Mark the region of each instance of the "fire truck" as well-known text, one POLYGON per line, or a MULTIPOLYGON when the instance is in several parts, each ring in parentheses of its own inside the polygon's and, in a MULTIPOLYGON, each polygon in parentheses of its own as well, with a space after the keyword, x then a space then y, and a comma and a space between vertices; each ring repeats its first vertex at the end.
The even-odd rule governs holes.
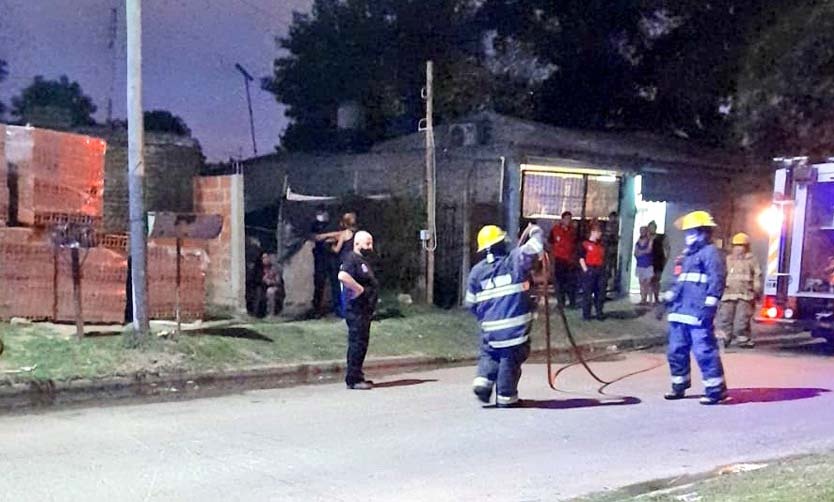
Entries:
POLYGON ((759 223, 769 231, 769 242, 763 301, 755 320, 764 323, 784 323, 811 332, 812 336, 824 338, 834 344, 834 157, 822 163, 810 163, 807 157, 775 158, 776 166, 772 206, 760 216, 759 223))

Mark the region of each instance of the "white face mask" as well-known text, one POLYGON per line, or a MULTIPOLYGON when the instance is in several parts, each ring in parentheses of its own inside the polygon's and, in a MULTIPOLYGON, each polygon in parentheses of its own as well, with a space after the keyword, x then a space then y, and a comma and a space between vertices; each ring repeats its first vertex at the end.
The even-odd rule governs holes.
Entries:
POLYGON ((700 240, 698 234, 696 233, 687 233, 685 236, 685 242, 687 246, 690 246, 694 244, 700 240))

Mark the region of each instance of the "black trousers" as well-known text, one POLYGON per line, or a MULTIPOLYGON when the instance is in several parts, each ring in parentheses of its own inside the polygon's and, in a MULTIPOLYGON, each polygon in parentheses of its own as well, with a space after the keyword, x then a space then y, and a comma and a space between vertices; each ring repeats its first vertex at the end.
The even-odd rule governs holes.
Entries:
POLYGON ((591 309, 593 304, 598 317, 603 317, 603 304, 605 296, 606 285, 605 268, 601 266, 597 267, 589 266, 587 271, 583 273, 583 318, 587 320, 591 318, 591 309))
POLYGON ((341 290, 338 278, 338 261, 335 256, 316 256, 314 263, 314 283, 313 310, 315 314, 322 314, 322 306, 324 289, 329 281, 330 289, 331 307, 329 310, 340 316, 340 303, 341 290))
POLYGON ((553 259, 553 265, 556 295, 559 305, 564 307, 567 299, 568 305, 572 307, 576 305, 577 289, 577 273, 576 266, 569 261, 558 259, 553 259))
POLYGON ((345 318, 348 329, 348 340, 346 373, 345 380, 346 384, 351 385, 364 381, 364 374, 362 369, 367 352, 369 343, 369 337, 372 312, 368 312, 348 308, 345 313, 345 318))

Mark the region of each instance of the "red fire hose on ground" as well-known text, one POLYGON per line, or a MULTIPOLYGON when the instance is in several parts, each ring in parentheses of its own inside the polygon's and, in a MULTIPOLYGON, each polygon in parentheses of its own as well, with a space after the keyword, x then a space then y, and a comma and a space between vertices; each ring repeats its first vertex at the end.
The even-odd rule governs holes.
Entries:
MULTIPOLYGON (((664 361, 659 359, 652 366, 623 375, 609 381, 602 378, 589 366, 588 361, 617 355, 626 351, 607 352, 594 357, 586 358, 583 354, 574 337, 562 305, 557 305, 556 309, 567 340, 575 357, 576 361, 562 367, 555 372, 553 371, 552 350, 552 340, 549 297, 549 288, 551 277, 549 254, 543 253, 542 266, 538 290, 542 299, 540 303, 544 310, 544 324, 546 347, 546 367, 548 384, 551 389, 558 392, 565 392, 556 387, 556 380, 562 372, 579 363, 593 379, 602 385, 596 392, 605 396, 605 388, 628 377, 649 371, 663 365, 664 361)), ((645 350, 652 346, 645 346, 632 350, 645 350)), ((527 235, 526 229, 522 239, 527 235)))

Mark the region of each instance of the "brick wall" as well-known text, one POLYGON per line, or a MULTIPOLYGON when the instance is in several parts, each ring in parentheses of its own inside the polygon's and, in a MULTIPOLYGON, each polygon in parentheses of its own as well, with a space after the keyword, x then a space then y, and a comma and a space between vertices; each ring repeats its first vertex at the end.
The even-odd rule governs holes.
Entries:
POLYGON ((236 305, 235 296, 232 290, 233 275, 232 250, 233 218, 232 220, 233 176, 208 176, 194 178, 194 208, 196 212, 206 214, 217 214, 223 217, 223 227, 219 237, 204 244, 208 256, 209 262, 206 274, 206 301, 211 304, 232 306, 236 305))

